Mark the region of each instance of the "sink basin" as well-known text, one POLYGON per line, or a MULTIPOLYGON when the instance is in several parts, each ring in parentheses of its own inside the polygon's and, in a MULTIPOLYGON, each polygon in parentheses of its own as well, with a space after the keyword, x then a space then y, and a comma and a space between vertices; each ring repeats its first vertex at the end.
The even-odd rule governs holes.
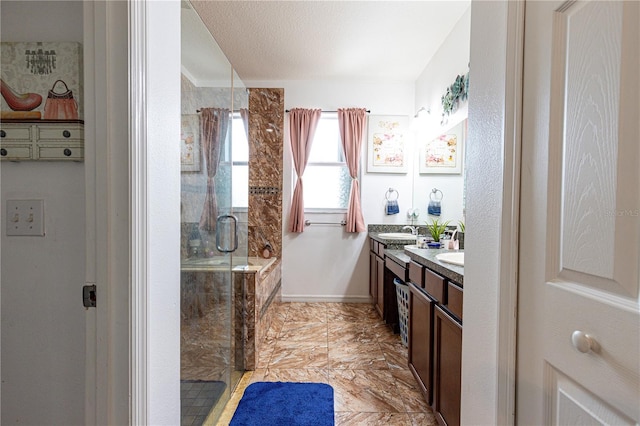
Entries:
POLYGON ((436 255, 436 259, 442 262, 448 263, 461 266, 464 266, 464 252, 450 252, 448 253, 443 253, 436 255))
POLYGON ((412 234, 408 233, 397 232, 393 233, 379 233, 378 236, 382 238, 395 239, 408 239, 415 240, 416 236, 412 234))

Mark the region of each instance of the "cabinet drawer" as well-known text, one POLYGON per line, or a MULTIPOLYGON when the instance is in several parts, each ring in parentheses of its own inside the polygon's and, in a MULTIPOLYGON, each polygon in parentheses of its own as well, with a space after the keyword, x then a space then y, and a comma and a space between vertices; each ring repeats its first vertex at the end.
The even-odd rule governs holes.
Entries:
POLYGON ((393 260, 388 258, 385 259, 385 264, 386 266, 389 270, 403 281, 407 281, 407 269, 403 266, 397 263, 393 260))
POLYGON ((384 258, 384 250, 386 249, 386 245, 381 243, 378 243, 376 252, 380 257, 384 258))
POLYGON ((38 158, 41 160, 68 160, 81 161, 83 158, 83 147, 70 145, 38 145, 38 158))
POLYGON ((424 273, 425 267, 413 261, 410 261, 409 266, 409 280, 421 288, 424 288, 425 284, 424 283, 424 273))
POLYGON ((440 302, 444 302, 444 291, 446 282, 445 278, 437 274, 430 270, 426 269, 425 272, 425 283, 424 287, 426 291, 429 295, 435 299, 440 302))
POLYGON ((0 137, 3 141, 6 140, 31 140, 31 126, 2 126, 0 130, 0 137))
POLYGON ((447 302, 446 306, 450 313, 462 322, 463 302, 463 289, 452 283, 448 281, 447 286, 447 302))
POLYGON ((14 161, 27 160, 31 159, 31 151, 32 147, 31 144, 0 144, 0 158, 3 160, 9 160, 14 161))
POLYGON ((79 140, 83 139, 83 130, 76 125, 70 126, 59 126, 43 127, 45 126, 39 128, 39 139, 41 140, 45 139, 62 140, 79 140))

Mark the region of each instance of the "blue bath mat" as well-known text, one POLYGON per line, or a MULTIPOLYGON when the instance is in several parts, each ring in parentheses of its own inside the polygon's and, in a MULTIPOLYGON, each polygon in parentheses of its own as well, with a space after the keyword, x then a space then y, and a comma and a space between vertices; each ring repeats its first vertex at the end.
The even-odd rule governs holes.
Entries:
POLYGON ((252 383, 247 387, 231 421, 229 426, 281 426, 285 425, 312 426, 334 426, 334 400, 333 389, 329 384, 312 383, 263 382, 252 383))

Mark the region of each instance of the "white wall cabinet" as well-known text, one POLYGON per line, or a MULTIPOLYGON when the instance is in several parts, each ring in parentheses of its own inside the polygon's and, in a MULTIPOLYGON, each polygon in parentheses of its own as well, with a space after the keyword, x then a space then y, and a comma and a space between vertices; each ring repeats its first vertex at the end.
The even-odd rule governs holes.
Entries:
POLYGON ((84 161, 84 123, 79 120, 68 121, 54 120, 39 120, 35 121, 4 122, 0 123, 0 160, 21 161, 39 160, 84 161))

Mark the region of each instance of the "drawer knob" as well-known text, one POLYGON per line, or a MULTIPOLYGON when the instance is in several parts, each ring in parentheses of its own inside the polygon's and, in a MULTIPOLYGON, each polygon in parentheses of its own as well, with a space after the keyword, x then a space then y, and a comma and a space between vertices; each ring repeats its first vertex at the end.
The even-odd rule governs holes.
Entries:
POLYGON ((4 138, 5 136, 6 138, 6 134, 5 130, 0 130, 0 137, 4 138))
POLYGON ((7 154, 7 150, 5 148, 1 148, 3 149, 0 149, 0 156, 6 156, 7 154))
POLYGON ((72 155, 72 151, 70 149, 66 148, 66 150, 65 148, 63 152, 64 154, 64 155, 68 157, 72 155))
POLYGON ((577 330, 572 333, 571 340, 573 345, 579 352, 584 353, 588 353, 592 351, 597 351, 598 344, 593 338, 593 337, 581 331, 577 330))
POLYGON ((71 135, 70 131, 66 130, 63 131, 63 135, 65 138, 69 138, 71 135))

